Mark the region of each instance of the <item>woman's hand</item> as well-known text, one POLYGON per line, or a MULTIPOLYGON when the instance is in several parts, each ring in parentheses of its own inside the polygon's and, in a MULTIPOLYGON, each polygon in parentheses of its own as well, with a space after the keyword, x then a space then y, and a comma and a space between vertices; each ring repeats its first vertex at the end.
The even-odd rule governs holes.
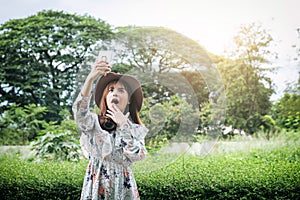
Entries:
POLYGON ((100 75, 106 76, 106 72, 107 73, 111 71, 111 67, 108 62, 102 61, 96 61, 89 74, 87 78, 89 80, 93 81, 97 79, 100 75))
POLYGON ((102 75, 106 76, 106 72, 107 73, 111 71, 111 67, 108 62, 102 61, 96 61, 89 74, 87 77, 85 82, 82 88, 81 92, 82 96, 91 96, 91 90, 93 82, 101 75, 102 75))
POLYGON ((114 104, 112 105, 113 109, 111 110, 107 110, 107 112, 106 116, 110 117, 116 124, 120 127, 127 123, 128 118, 129 114, 129 112, 128 112, 124 115, 117 106, 117 105, 114 104))

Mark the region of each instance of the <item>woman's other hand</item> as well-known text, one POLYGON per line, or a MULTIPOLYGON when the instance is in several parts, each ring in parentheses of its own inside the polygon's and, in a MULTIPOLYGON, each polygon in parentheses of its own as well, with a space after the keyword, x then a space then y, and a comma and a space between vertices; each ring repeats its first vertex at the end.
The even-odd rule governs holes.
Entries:
POLYGON ((111 110, 107 110, 107 112, 106 116, 110 117, 119 127, 122 126, 127 123, 127 120, 130 113, 129 112, 124 115, 117 106, 117 105, 114 104, 112 105, 113 109, 111 110))

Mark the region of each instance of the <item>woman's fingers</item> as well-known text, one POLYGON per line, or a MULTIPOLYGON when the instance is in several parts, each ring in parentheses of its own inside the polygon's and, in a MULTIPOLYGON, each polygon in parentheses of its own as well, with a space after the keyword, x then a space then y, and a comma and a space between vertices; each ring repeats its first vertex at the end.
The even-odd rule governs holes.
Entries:
POLYGON ((112 106, 115 110, 115 111, 119 112, 120 110, 116 104, 112 104, 112 106))
POLYGON ((107 73, 111 71, 110 67, 101 67, 103 68, 99 68, 97 69, 99 73, 100 73, 105 76, 106 74, 107 73))
POLYGON ((109 63, 104 61, 98 60, 94 63, 97 65, 101 64, 102 65, 108 65, 109 63))
POLYGON ((112 115, 115 113, 110 110, 107 110, 108 113, 112 115))
POLYGON ((94 66, 94 70, 98 73, 99 73, 105 76, 106 74, 107 73, 111 71, 111 66, 106 62, 100 61, 102 62, 96 62, 94 66))
POLYGON ((113 116, 110 114, 106 113, 106 116, 114 120, 115 121, 113 116))
POLYGON ((119 109, 116 105, 113 105, 113 109, 115 110, 107 110, 106 116, 108 116, 109 117, 119 125, 120 125, 124 124, 127 120, 129 116, 130 113, 128 112, 124 115, 119 109))

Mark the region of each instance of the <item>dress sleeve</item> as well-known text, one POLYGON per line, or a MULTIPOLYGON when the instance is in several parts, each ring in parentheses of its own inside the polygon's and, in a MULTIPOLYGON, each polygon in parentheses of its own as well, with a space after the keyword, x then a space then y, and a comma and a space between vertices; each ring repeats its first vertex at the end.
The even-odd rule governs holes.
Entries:
POLYGON ((92 129, 94 125, 94 122, 93 117, 89 110, 89 105, 91 97, 92 96, 85 97, 80 94, 79 94, 74 103, 73 102, 72 110, 74 114, 74 118, 80 129, 84 132, 85 132, 92 129))
POLYGON ((72 108, 74 115, 75 120, 81 131, 80 142, 83 153, 86 158, 89 158, 90 156, 103 158, 111 153, 112 149, 112 145, 111 138, 108 132, 101 129, 100 125, 97 125, 98 121, 97 120, 97 115, 89 111, 89 105, 91 97, 84 97, 80 94, 75 101, 72 108))
POLYGON ((123 149, 123 155, 132 162, 143 160, 145 157, 147 152, 145 147, 145 143, 144 140, 148 130, 145 126, 140 125, 129 122, 127 127, 123 128, 119 128, 119 137, 116 142, 120 143, 119 144, 123 149))

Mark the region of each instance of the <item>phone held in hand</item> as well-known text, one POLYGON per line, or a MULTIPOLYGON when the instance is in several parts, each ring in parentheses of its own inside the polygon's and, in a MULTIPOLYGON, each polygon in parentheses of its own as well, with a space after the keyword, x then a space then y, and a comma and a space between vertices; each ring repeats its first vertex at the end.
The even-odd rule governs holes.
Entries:
POLYGON ((100 50, 97 58, 98 61, 103 61, 108 63, 112 63, 111 62, 113 58, 113 51, 109 50, 100 50))

